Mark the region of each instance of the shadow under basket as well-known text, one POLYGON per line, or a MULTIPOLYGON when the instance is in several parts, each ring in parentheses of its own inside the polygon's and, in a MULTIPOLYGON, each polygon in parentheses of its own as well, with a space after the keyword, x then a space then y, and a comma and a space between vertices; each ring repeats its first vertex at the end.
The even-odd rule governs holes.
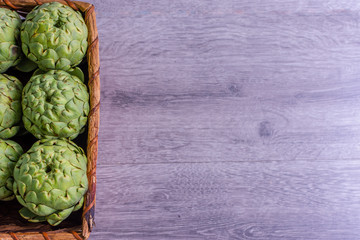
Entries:
MULTIPOLYGON (((88 87, 90 95, 90 111, 86 130, 73 141, 85 150, 88 160, 87 173, 89 184, 89 188, 85 196, 84 206, 81 210, 72 213, 69 217, 56 227, 50 226, 47 222, 39 223, 31 223, 21 217, 18 211, 21 209, 21 205, 15 200, 7 202, 0 202, 0 240, 20 240, 55 239, 59 240, 80 239, 87 239, 94 225, 95 204, 96 194, 96 168, 98 145, 99 120, 100 114, 99 108, 100 104, 100 85, 99 70, 100 66, 99 59, 99 46, 95 12, 93 5, 85 2, 56 0, 82 13, 89 31, 88 40, 89 44, 87 52, 87 56, 79 66, 83 71, 85 75, 85 82, 88 87)), ((54 0, 0 0, 0 7, 3 7, 15 10, 22 16, 26 16, 35 6, 50 2, 54 2, 54 0)), ((26 152, 37 140, 30 133, 23 136, 18 136, 11 139, 22 145, 26 152)), ((15 76, 25 84, 29 80, 32 73, 22 73, 11 69, 5 73, 15 76)))

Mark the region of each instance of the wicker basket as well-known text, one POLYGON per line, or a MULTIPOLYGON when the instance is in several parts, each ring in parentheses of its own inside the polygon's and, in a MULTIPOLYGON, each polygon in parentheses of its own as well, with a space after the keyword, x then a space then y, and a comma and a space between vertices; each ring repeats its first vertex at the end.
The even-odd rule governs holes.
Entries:
MULTIPOLYGON (((83 211, 74 212, 72 215, 57 227, 53 227, 46 223, 30 223, 20 217, 18 211, 20 207, 16 201, 8 202, 0 202, 0 240, 23 239, 31 240, 40 239, 56 239, 60 240, 69 239, 87 239, 89 236, 94 224, 94 220, 96 183, 96 167, 98 143, 99 117, 100 113, 99 109, 100 103, 99 54, 99 46, 94 7, 92 4, 76 1, 60 0, 56 0, 73 8, 74 9, 82 12, 87 26, 89 30, 88 40, 89 44, 87 55, 87 63, 84 68, 88 69, 88 86, 90 93, 90 109, 87 134, 84 134, 82 147, 86 148, 88 160, 88 166, 87 173, 89 184, 89 189, 85 196, 85 201, 83 211)), ((6 7, 17 11, 22 15, 27 13, 36 6, 48 2, 53 2, 54 0, 0 0, 0 7, 6 7)))

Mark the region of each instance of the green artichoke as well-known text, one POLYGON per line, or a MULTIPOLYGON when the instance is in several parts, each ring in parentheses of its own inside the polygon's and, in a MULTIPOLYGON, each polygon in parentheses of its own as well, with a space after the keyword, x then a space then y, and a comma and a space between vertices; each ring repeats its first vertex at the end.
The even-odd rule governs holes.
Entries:
POLYGON ((77 66, 82 60, 86 53, 88 45, 87 40, 88 30, 80 12, 75 11, 71 8, 58 2, 51 2, 35 7, 27 16, 21 27, 21 33, 22 49, 25 55, 32 61, 38 64, 39 68, 43 70, 53 70, 58 69, 67 71, 72 67, 77 66))
POLYGON ((84 195, 88 189, 87 170, 87 159, 83 150, 74 143, 70 141, 51 139, 43 139, 38 141, 31 147, 29 151, 22 155, 15 166, 14 171, 14 179, 13 190, 16 197, 20 204, 24 206, 19 212, 21 216, 31 222, 38 222, 45 221, 54 226, 58 225, 74 211, 76 211, 82 207, 84 200, 84 195))
POLYGON ((20 129, 22 111, 21 110, 21 98, 23 86, 21 82, 15 77, 4 74, 0 74, 0 134, 0 138, 5 139, 15 136, 20 129))
POLYGON ((80 81, 77 77, 61 70, 52 70, 46 73, 33 76, 23 89, 22 99, 23 119, 25 128, 37 138, 64 138, 73 139, 77 137, 80 133, 84 131, 89 111, 89 96, 86 85, 80 81))
POLYGON ((13 141, 9 140, 0 140, 0 200, 4 201, 8 201, 14 199, 13 188, 13 170, 17 161, 22 154, 23 150, 20 145, 13 141))
POLYGON ((0 8, 0 73, 4 72, 11 67, 16 65, 20 60, 21 53, 21 49, 19 44, 20 32, 20 27, 22 23, 19 15, 14 11, 4 8, 0 8))

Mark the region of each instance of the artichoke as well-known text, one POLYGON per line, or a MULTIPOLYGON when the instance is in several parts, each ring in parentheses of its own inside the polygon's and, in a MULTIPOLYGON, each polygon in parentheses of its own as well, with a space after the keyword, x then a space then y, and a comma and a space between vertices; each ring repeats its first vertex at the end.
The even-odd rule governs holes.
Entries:
POLYGON ((5 139, 15 136, 20 129, 22 111, 21 110, 21 98, 23 86, 21 82, 15 77, 4 74, 0 74, 0 134, 0 138, 5 139))
POLYGON ((20 27, 22 23, 19 15, 14 11, 4 8, 0 8, 0 73, 4 72, 11 67, 16 65, 20 60, 21 53, 21 49, 18 43, 20 36, 20 27))
POLYGON ((88 30, 80 12, 75 11, 71 8, 58 2, 52 2, 37 6, 27 15, 26 19, 21 26, 21 33, 22 49, 25 55, 32 61, 38 64, 39 68, 43 70, 53 70, 58 69, 67 71, 72 67, 77 66, 82 60, 86 53, 88 45, 87 40, 88 30))
POLYGON ((77 137, 80 133, 84 131, 89 111, 89 96, 86 85, 80 81, 77 77, 61 70, 52 70, 43 74, 34 75, 26 85, 23 90, 22 98, 23 120, 25 128, 37 138, 66 138, 73 139, 77 137))
POLYGON ((87 159, 83 150, 74 143, 70 141, 51 139, 43 139, 38 141, 31 147, 29 151, 22 155, 15 166, 14 171, 14 181, 13 190, 16 197, 20 204, 24 206, 19 212, 21 216, 31 222, 37 222, 46 221, 51 225, 55 226, 61 223, 65 219, 74 211, 76 211, 82 207, 84 200, 84 195, 88 188, 88 182, 86 173, 87 169, 87 159))
POLYGON ((0 196, 0 200, 4 201, 8 201, 14 199, 13 188, 13 170, 17 161, 22 154, 23 150, 20 145, 13 141, 9 140, 0 140, 0 196))

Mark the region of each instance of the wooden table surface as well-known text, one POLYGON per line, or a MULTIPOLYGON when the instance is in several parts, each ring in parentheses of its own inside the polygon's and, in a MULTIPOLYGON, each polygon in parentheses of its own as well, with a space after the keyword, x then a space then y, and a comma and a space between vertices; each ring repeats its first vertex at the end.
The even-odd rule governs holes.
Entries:
POLYGON ((356 0, 231 0, 221 1, 179 0, 175 1, 115 0, 91 0, 96 8, 100 41, 101 67, 101 121, 97 175, 96 226, 90 240, 127 239, 131 240, 194 239, 290 239, 353 240, 360 239, 360 2, 356 0))

